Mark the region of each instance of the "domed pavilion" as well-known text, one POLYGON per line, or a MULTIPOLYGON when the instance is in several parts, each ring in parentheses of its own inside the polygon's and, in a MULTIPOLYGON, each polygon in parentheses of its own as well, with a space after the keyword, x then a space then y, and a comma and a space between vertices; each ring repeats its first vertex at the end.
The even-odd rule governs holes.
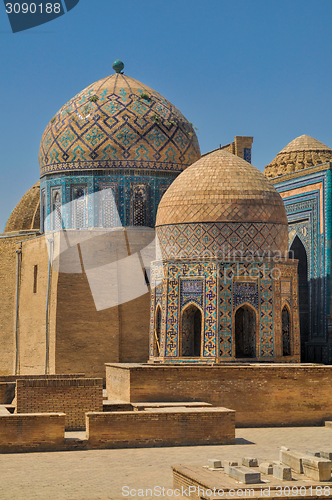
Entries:
POLYGON ((163 196, 157 212, 156 229, 159 247, 159 252, 152 268, 152 289, 150 327, 150 361, 177 362, 216 362, 242 360, 273 361, 299 361, 299 338, 297 272, 297 262, 288 259, 288 240, 287 217, 282 198, 260 171, 244 160, 222 149, 218 149, 205 155, 180 175, 163 196))

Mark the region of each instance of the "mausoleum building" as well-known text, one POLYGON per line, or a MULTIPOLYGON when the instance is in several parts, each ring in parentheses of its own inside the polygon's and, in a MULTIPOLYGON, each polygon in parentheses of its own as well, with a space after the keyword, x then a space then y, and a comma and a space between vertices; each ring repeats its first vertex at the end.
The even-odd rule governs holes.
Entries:
POLYGON ((331 249, 332 227, 331 215, 332 211, 331 200, 332 194, 331 173, 332 149, 315 139, 307 135, 302 135, 289 143, 286 147, 282 149, 271 163, 265 167, 265 175, 275 187, 283 199, 288 219, 288 243, 292 256, 299 261, 299 304, 301 339, 301 357, 302 361, 332 364, 332 332, 331 309, 331 249))
POLYGON ((297 261, 288 258, 288 232, 286 211, 281 197, 273 186, 260 171, 244 160, 222 149, 218 149, 205 155, 182 173, 172 184, 163 197, 158 208, 156 224, 159 252, 152 268, 152 282, 150 332, 150 362, 220 362, 241 360, 297 362, 300 358, 300 337, 298 311, 297 261))

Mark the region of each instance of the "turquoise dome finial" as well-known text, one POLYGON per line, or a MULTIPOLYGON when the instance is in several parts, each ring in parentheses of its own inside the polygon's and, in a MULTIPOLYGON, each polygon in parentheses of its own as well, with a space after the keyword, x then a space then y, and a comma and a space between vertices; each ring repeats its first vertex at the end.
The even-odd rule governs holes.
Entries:
POLYGON ((121 73, 121 72, 124 68, 124 64, 121 60, 117 59, 113 64, 112 66, 116 73, 121 73))

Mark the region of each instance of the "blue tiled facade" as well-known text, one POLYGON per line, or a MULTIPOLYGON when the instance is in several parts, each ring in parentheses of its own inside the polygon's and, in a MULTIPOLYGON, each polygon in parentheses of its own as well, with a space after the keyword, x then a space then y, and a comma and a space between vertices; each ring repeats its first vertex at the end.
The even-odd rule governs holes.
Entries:
POLYGON ((156 311, 159 306, 161 313, 160 344, 160 358, 166 363, 207 362, 224 362, 236 360, 235 349, 235 313, 243 305, 249 305, 255 311, 256 323, 256 352, 255 359, 261 361, 298 361, 300 352, 298 310, 297 276, 296 267, 288 261, 278 263, 268 260, 253 262, 242 261, 222 262, 215 260, 198 260, 192 259, 188 261, 157 261, 153 264, 150 321, 150 359, 155 358, 155 333, 156 311), (184 358, 181 354, 181 323, 184 311, 191 304, 197 306, 202 314, 203 331, 201 357, 184 358), (287 358, 282 356, 282 310, 286 304, 289 309, 292 319, 292 356, 287 358), (283 286, 286 282, 288 288, 283 286))
POLYGON ((154 227, 157 208, 161 198, 166 190, 178 174, 174 172, 158 172, 129 170, 118 172, 112 171, 92 171, 74 172, 74 175, 65 174, 56 174, 45 176, 41 179, 41 220, 46 222, 43 229, 47 231, 63 228, 81 228, 110 227, 118 225, 127 226, 138 225, 154 227), (102 191, 112 189, 117 211, 120 219, 119 223, 105 220, 105 209, 102 205, 103 198, 102 191), (139 190, 142 207, 139 220, 135 214, 134 202, 135 198, 135 191, 139 190), (56 200, 61 207, 61 227, 57 227, 56 216, 56 200), (80 221, 75 213, 75 203, 79 198, 82 206, 80 221), (97 192, 102 196, 90 196, 97 192))
POLYGON ((296 237, 300 240, 305 250, 307 258, 308 303, 308 338, 302 338, 302 361, 332 363, 331 336, 331 243, 332 222, 331 218, 332 176, 330 163, 306 169, 304 171, 282 176, 273 180, 274 185, 284 199, 289 225, 289 247, 291 248, 296 237))

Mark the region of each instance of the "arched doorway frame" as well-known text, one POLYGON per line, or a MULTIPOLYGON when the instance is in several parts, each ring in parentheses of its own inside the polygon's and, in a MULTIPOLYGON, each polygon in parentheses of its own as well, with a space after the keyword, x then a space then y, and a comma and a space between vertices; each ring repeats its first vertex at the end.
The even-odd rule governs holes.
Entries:
MULTIPOLYGON (((189 307, 193 306, 200 311, 201 315, 201 342, 200 353, 201 355, 199 357, 203 357, 204 339, 204 315, 203 310, 196 302, 192 301, 191 301, 185 305, 181 311, 180 318, 179 340, 179 353, 181 358, 187 356, 183 356, 182 351, 183 329, 182 330, 183 320, 183 316, 185 312, 189 307)), ((191 356, 196 358, 197 358, 197 356, 191 356)))
POLYGON ((154 318, 154 322, 153 343, 153 356, 156 357, 160 357, 161 355, 161 351, 162 321, 162 309, 159 303, 158 303, 155 310, 154 318), (160 314, 160 322, 159 339, 158 336, 157 325, 158 317, 158 311, 160 314))
MULTIPOLYGON (((297 278, 298 278, 298 300, 299 316, 301 361, 306 360, 306 343, 310 340, 313 316, 313 313, 311 305, 313 300, 312 295, 312 286, 310 282, 311 268, 312 263, 310 257, 310 249, 299 231, 296 231, 289 246, 289 252, 291 252, 292 247, 297 238, 302 246, 305 253, 306 278, 306 284, 301 283, 301 279, 300 266, 304 264, 304 260, 298 259, 299 263, 297 278), (303 328, 303 322, 307 314, 306 328, 303 328), (303 292, 306 297, 304 304, 302 300, 303 296, 303 292), (305 289, 307 290, 305 294, 305 289)), ((292 352, 294 352, 293 347, 295 346, 291 345, 292 352)), ((304 272, 302 276, 305 276, 304 272)))
POLYGON ((244 302, 239 305, 233 310, 232 321, 232 356, 234 360, 239 359, 249 359, 251 360, 255 359, 259 359, 260 355, 259 356, 260 350, 260 328, 259 314, 257 309, 251 304, 247 302, 244 302), (256 323, 255 343, 256 347, 256 354, 255 358, 236 358, 236 341, 235 320, 236 312, 244 306, 246 306, 250 309, 255 313, 256 323))
POLYGON ((308 246, 307 242, 303 239, 303 235, 298 231, 296 231, 292 239, 290 243, 289 241, 289 248, 288 252, 290 252, 293 244, 296 238, 297 237, 300 241, 305 249, 307 261, 307 275, 308 283, 310 278, 311 272, 311 261, 309 257, 310 255, 310 249, 308 246))
POLYGON ((291 310, 290 306, 287 301, 283 301, 281 309, 281 353, 282 357, 289 357, 293 355, 294 351, 293 340, 293 319, 291 310), (289 318, 289 324, 290 350, 290 354, 285 356, 284 356, 283 351, 283 342, 282 321, 282 313, 284 309, 285 308, 286 308, 288 312, 289 318))

